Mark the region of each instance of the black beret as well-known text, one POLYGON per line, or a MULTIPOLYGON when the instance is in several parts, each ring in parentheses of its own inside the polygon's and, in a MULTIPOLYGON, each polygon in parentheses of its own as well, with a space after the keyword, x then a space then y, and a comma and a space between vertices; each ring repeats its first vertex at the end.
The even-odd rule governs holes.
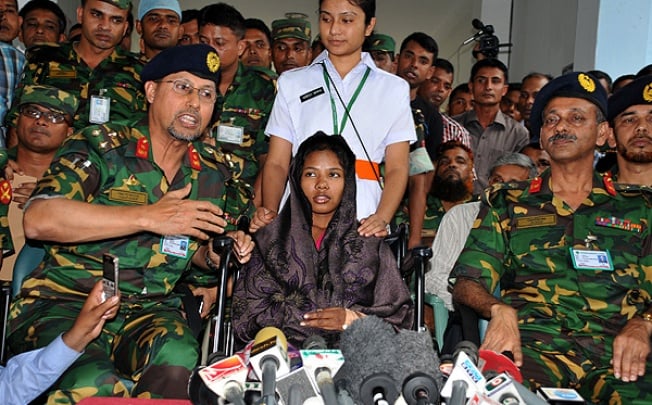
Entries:
POLYGON ((635 80, 618 90, 609 98, 608 105, 608 113, 607 117, 610 122, 618 115, 632 105, 652 105, 652 76, 644 76, 635 80))
POLYGON ((150 81, 155 81, 174 73, 185 71, 205 79, 214 81, 217 87, 220 80, 220 71, 219 73, 220 61, 219 56, 211 46, 204 44, 193 44, 195 45, 177 46, 169 48, 162 51, 146 64, 141 73, 141 79, 143 83, 150 81))
POLYGON ((570 72, 570 73, 557 77, 545 85, 539 92, 536 97, 531 111, 530 122, 530 127, 533 138, 539 139, 540 131, 542 124, 542 115, 543 111, 551 99, 559 97, 576 98, 582 98, 594 104, 607 116, 607 93, 600 83, 592 76, 586 73, 580 72, 570 72))

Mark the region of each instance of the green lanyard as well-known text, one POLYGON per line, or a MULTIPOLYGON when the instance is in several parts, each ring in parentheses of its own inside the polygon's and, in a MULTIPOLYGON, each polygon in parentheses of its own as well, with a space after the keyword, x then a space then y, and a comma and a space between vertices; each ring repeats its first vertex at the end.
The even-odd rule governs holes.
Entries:
MULTIPOLYGON (((330 85, 330 81, 325 67, 323 64, 323 74, 325 82, 329 91, 330 100, 331 104, 333 120, 333 134, 337 134, 341 135, 347 123, 349 114, 345 113, 340 124, 339 129, 337 125, 338 117, 335 102, 333 98, 330 85)), ((347 111, 351 111, 351 109, 360 93, 368 77, 371 69, 368 66, 365 73, 348 104, 346 107, 347 111)))

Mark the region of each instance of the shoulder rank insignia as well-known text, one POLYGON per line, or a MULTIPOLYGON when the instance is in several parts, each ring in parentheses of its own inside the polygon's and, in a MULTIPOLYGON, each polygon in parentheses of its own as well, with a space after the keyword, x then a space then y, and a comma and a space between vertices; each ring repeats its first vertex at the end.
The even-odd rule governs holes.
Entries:
POLYGON ((147 159, 149 154, 149 143, 147 138, 143 136, 137 142, 136 152, 136 156, 143 159, 147 159))
POLYGON ((529 193, 532 194, 540 192, 542 184, 542 178, 537 176, 538 177, 533 178, 531 181, 529 189, 529 193))
POLYGON ((613 181, 609 173, 605 173, 603 177, 603 181, 605 189, 610 195, 615 196, 616 194, 616 190, 614 186, 613 181))
POLYGON ((190 166, 195 170, 201 170, 201 164, 198 152, 197 151, 192 144, 188 144, 188 157, 190 162, 190 166))
POLYGON ((8 205, 12 201, 12 197, 13 195, 11 183, 7 180, 4 180, 0 181, 0 203, 4 205, 8 205))

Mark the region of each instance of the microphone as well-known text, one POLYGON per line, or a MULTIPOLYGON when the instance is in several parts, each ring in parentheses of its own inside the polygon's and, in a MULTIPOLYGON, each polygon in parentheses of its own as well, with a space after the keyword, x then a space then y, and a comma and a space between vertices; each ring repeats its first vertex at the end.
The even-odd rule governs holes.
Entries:
POLYGON ((325 405, 338 405, 336 389, 333 380, 333 375, 337 373, 344 362, 344 359, 340 350, 329 350, 323 337, 318 335, 314 335, 308 337, 304 342, 304 349, 300 351, 304 367, 308 374, 313 376, 316 384, 323 399, 325 405))
POLYGON ((256 334, 250 356, 250 362, 255 373, 262 382, 263 389, 262 396, 262 403, 269 405, 276 405, 276 400, 275 394, 276 388, 276 377, 289 374, 289 365, 287 351, 287 341, 285 336, 282 331, 274 327, 265 327, 256 334))
MULTIPOLYGON (((395 350, 393 337, 395 333, 393 327, 381 319, 375 316, 367 316, 353 322, 348 328, 341 333, 340 346, 345 362, 335 376, 335 382, 337 386, 347 391, 356 403, 373 404, 379 401, 385 401, 393 404, 399 396, 398 382, 386 371, 400 368, 393 354, 395 350)), ((340 392, 340 398, 346 399, 346 395, 340 392)))
POLYGON ((480 30, 480 31, 485 29, 485 25, 479 19, 475 18, 472 21, 472 25, 475 29, 480 30))
POLYGON ((469 341, 461 341, 456 347, 454 353, 455 365, 441 392, 441 396, 451 399, 446 403, 450 405, 465 404, 467 398, 471 397, 477 392, 483 390, 486 380, 479 369, 477 368, 478 350, 476 345, 469 341))
POLYGON ((432 339, 428 333, 406 330, 401 330, 395 337, 395 355, 400 365, 398 380, 402 385, 402 394, 406 402, 410 405, 435 404, 439 403, 439 392, 442 386, 442 375, 439 369, 439 359, 434 349, 432 339))
POLYGON ((514 405, 518 404, 525 405, 546 405, 548 402, 539 397, 524 386, 515 380, 507 373, 501 373, 488 381, 486 384, 486 391, 489 398, 496 400, 499 404, 514 405))
POLYGON ((199 405, 213 403, 215 394, 220 398, 224 398, 229 402, 238 405, 245 405, 244 398, 243 385, 247 377, 248 369, 240 355, 233 355, 205 367, 202 366, 194 370, 191 376, 188 387, 188 394, 194 404, 199 405))

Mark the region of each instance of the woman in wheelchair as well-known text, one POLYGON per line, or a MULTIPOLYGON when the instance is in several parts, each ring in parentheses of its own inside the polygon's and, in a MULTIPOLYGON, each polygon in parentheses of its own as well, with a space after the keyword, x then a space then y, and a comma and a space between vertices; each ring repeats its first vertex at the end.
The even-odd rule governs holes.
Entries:
POLYGON ((356 319, 368 315, 376 315, 399 327, 411 327, 413 307, 408 290, 400 276, 395 259, 389 247, 382 238, 360 236, 357 231, 356 208, 355 157, 344 139, 338 135, 331 136, 318 132, 301 144, 290 169, 290 197, 277 218, 255 234, 256 247, 251 260, 245 267, 234 291, 233 306, 234 333, 241 344, 251 340, 261 328, 274 325, 284 331, 290 343, 299 346, 307 336, 319 334, 332 344, 339 340, 339 333, 356 319))

